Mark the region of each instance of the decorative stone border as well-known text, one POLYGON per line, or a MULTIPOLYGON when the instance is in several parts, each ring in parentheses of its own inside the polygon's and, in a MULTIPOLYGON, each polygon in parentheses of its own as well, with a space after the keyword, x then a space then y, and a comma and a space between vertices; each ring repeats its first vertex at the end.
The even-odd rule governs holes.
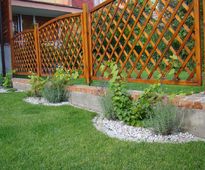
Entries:
POLYGON ((150 129, 148 129, 140 127, 135 127, 126 125, 122 122, 110 120, 107 119, 102 117, 95 117, 92 121, 97 130, 98 130, 110 137, 115 138, 122 140, 128 141, 143 142, 147 142, 151 143, 155 142, 162 143, 183 143, 195 141, 204 141, 205 143, 205 140, 197 137, 187 132, 185 133, 178 133, 170 135, 165 136, 161 135, 157 135, 150 129))
POLYGON ((57 106, 70 105, 70 103, 68 102, 54 103, 49 103, 46 99, 37 97, 28 97, 24 99, 25 102, 36 105, 40 105, 51 106, 57 106))

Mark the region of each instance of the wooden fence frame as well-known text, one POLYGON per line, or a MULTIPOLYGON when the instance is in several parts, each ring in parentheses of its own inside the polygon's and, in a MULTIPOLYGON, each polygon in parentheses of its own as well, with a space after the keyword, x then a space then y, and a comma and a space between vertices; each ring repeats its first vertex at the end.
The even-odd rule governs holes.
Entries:
MULTIPOLYGON (((204 56, 204 86, 205 84, 205 1, 203 0, 202 4, 200 5, 203 5, 203 26, 204 40, 204 51, 202 52, 204 56)), ((204 92, 205 94, 205 91, 204 92)))
MULTIPOLYGON (((115 0, 107 0, 90 11, 89 12, 87 4, 83 4, 83 10, 81 14, 82 30, 82 47, 83 53, 84 73, 84 77, 86 80, 86 84, 90 84, 93 79, 94 81, 94 77, 92 77, 93 73, 93 60, 92 47, 91 26, 91 13, 113 2, 115 0)), ((194 7, 195 27, 195 32, 196 30, 195 39, 195 44, 196 54, 201 60, 201 53, 200 32, 200 16, 199 7, 200 9, 199 2, 201 0, 194 0, 194 7)), ((59 17, 54 19, 46 23, 42 26, 40 27, 37 25, 34 26, 35 47, 36 51, 35 50, 37 65, 37 74, 42 77, 41 70, 41 59, 40 50, 39 43, 40 45, 39 34, 39 29, 47 24, 48 24, 60 18, 62 18, 65 16, 61 16, 59 17)), ((202 66, 202 61, 197 59, 196 64, 196 73, 198 82, 196 83, 195 81, 195 85, 201 85, 202 83, 202 69, 201 64, 202 66)), ((176 84, 178 83, 174 81, 172 82, 167 82, 167 84, 176 84)), ((194 85, 184 82, 180 83, 182 84, 187 85, 194 85)), ((203 10, 205 14, 205 4, 205 3, 203 3, 203 10)), ((67 16, 75 16, 75 14, 67 14, 67 16)), ((151 79, 149 83, 155 83, 151 79)), ((204 28, 205 26, 205 15, 204 16, 204 28)), ((147 83, 146 80, 141 80, 145 83, 147 83)), ((12 58, 13 56, 13 52, 14 52, 12 47, 12 58)), ((204 33, 204 41, 205 39, 205 31, 204 33)), ((15 65, 13 65, 14 70, 15 69, 15 65)), ((205 55, 205 50, 204 53, 205 55)))

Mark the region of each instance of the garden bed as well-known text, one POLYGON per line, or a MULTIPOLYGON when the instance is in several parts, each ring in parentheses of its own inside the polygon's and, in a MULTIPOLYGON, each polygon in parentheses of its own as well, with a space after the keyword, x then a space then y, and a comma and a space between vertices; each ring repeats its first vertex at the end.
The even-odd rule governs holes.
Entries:
MULTIPOLYGON (((155 142, 162 143, 184 143, 194 141, 204 141, 204 140, 193 135, 187 132, 185 133, 178 133, 171 135, 164 136, 162 135, 157 135, 150 129, 139 127, 128 126, 122 122, 119 121, 109 120, 101 116, 103 114, 99 114, 99 116, 95 117, 92 121, 95 128, 99 131, 103 133, 112 138, 116 138, 121 140, 139 142, 146 142, 151 143, 155 142)), ((66 105, 73 106, 77 108, 84 108, 72 104, 69 102, 54 103, 50 103, 45 99, 41 97, 28 97, 24 99, 25 102, 36 105, 53 106, 62 106, 66 105)), ((92 111, 94 111, 90 109, 86 110, 92 111)))
POLYGON ((150 129, 140 127, 136 127, 125 125, 123 122, 111 120, 101 117, 96 117, 93 119, 93 123, 96 128, 96 129, 113 138, 117 138, 121 140, 129 141, 142 142, 146 142, 153 143, 151 142, 166 143, 182 143, 194 141, 204 141, 204 139, 199 138, 187 132, 185 133, 178 133, 170 135, 162 136, 164 135, 157 135, 150 129))

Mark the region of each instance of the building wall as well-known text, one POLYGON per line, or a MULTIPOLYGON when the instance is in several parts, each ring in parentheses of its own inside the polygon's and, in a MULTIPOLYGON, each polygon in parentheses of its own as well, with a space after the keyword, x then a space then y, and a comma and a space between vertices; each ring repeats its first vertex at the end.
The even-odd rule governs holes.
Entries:
POLYGON ((65 5, 70 5, 68 6, 72 5, 71 2, 73 0, 34 0, 37 1, 42 2, 53 3, 65 5))
POLYGON ((90 10, 91 9, 94 7, 94 0, 72 0, 72 5, 73 7, 77 7, 82 8, 82 5, 83 3, 87 3, 90 10))

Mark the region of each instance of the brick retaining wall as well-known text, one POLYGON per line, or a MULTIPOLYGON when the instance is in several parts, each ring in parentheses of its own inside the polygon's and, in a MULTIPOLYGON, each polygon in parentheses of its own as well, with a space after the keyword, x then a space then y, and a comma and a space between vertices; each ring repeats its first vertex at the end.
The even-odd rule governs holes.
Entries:
MULTIPOLYGON (((172 103, 177 106, 180 107, 184 107, 188 109, 194 109, 205 110, 205 95, 201 93, 197 94, 196 94, 188 96, 177 96, 172 99, 172 103)), ((69 86, 68 89, 71 92, 80 92, 85 94, 89 94, 97 96, 101 96, 105 94, 106 90, 106 88, 98 87, 83 85, 72 85, 74 86, 69 86)), ((14 87, 22 90, 26 90, 30 88, 30 86, 28 80, 29 79, 14 78, 13 81, 14 87)), ((142 95, 142 92, 141 91, 131 90, 129 91, 133 98, 138 98, 141 93, 142 95)))

